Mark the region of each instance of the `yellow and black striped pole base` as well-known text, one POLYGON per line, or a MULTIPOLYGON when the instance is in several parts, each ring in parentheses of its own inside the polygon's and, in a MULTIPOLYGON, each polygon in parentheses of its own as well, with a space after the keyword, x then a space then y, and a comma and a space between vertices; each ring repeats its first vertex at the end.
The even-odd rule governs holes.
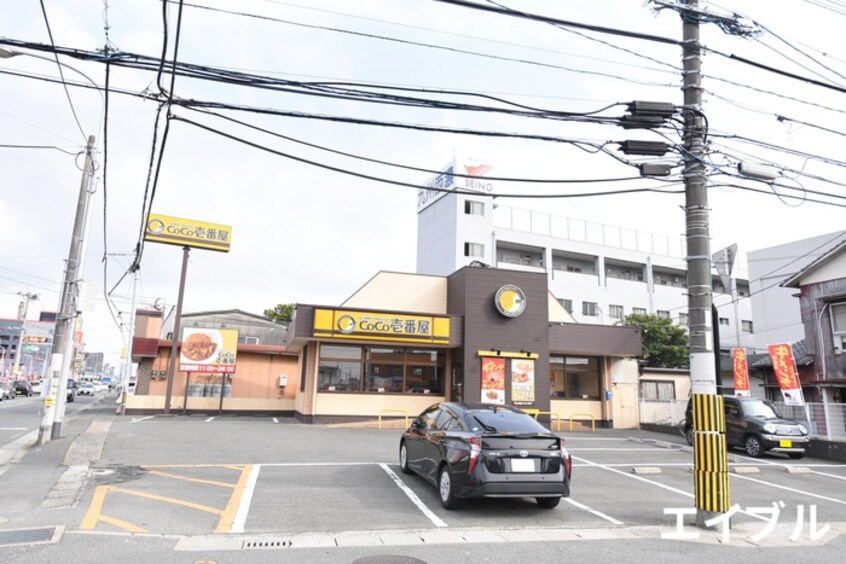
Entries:
POLYGON ((693 431, 694 439, 694 476, 695 506, 699 510, 715 513, 726 513, 730 507, 729 479, 728 475, 725 418, 722 396, 715 394, 692 394, 693 431))

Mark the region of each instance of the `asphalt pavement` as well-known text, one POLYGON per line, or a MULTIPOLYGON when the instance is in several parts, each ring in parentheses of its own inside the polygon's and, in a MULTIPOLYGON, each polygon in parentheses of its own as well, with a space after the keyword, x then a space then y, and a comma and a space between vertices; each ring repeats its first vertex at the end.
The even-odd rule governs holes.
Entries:
POLYGON ((650 563, 657 561, 699 562, 705 559, 750 562, 794 561, 839 562, 846 547, 845 465, 810 459, 795 461, 777 457, 754 460, 732 455, 732 496, 745 510, 782 501, 785 515, 769 534, 749 510, 737 514, 728 540, 718 530, 699 533, 689 520, 677 531, 665 508, 692 507, 691 454, 681 437, 644 431, 563 432, 574 458, 573 497, 552 511, 539 508, 532 500, 477 500, 451 512, 440 507, 436 490, 415 476, 402 475, 396 462, 400 427, 304 425, 290 418, 227 416, 117 416, 114 395, 82 400, 63 424, 63 437, 35 447, 31 431, 9 436, 0 453, 0 560, 11 562, 342 562, 347 563, 564 561, 650 563), (812 504, 818 529, 827 533, 814 540, 809 519, 812 504), (797 506, 803 505, 803 529, 797 534, 797 506), (687 538, 671 538, 681 530, 687 538))

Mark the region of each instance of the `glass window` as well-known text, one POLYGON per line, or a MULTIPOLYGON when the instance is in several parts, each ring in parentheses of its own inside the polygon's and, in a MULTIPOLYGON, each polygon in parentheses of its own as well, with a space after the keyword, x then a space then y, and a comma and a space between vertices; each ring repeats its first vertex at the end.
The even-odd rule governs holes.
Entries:
POLYGON ((559 301, 563 307, 568 313, 572 313, 573 311, 573 303, 571 299, 559 299, 559 301))
POLYGON ((323 344, 320 348, 318 391, 349 391, 379 393, 414 393, 442 395, 444 391, 445 353, 438 349, 408 349, 401 347, 388 347, 382 346, 366 347, 323 344))
POLYGON ((663 310, 658 310, 657 313, 657 317, 663 319, 671 319, 671 315, 669 311, 663 310))
POLYGON ((470 257, 477 257, 484 258, 484 245, 476 243, 464 243, 464 252, 465 256, 470 257))
POLYGON ((729 326, 729 319, 727 318, 720 317, 719 320, 719 325, 722 326, 729 326))
POLYGON ((689 324, 689 315, 686 313, 680 313, 679 316, 679 322, 678 322, 680 326, 688 326, 689 324))
POLYGON ((668 401, 676 399, 674 383, 666 381, 641 381, 640 386, 641 399, 648 401, 668 401))
POLYGON ((361 347, 334 345, 320 345, 320 352, 321 356, 318 371, 318 389, 326 391, 359 391, 361 387, 361 361, 362 351, 361 347))
POLYGON ((622 320, 624 317, 624 307, 621 305, 609 305, 609 317, 613 319, 622 320))
POLYGON ((634 307, 631 312, 635 315, 646 315, 647 312, 645 308, 634 307))
POLYGON ((421 349, 408 349, 406 355, 406 378, 404 391, 407 393, 442 394, 444 385, 444 376, 445 356, 442 351, 421 349))
POLYGON ((465 214, 471 215, 475 215, 484 216, 484 205, 482 202, 467 200, 465 202, 465 214))
POLYGON ((831 306, 831 312, 833 327, 833 332, 836 334, 841 334, 846 335, 846 303, 841 304, 836 304, 831 306))
POLYGON ((748 333, 752 333, 753 331, 753 322, 750 320, 742 320, 741 323, 741 327, 742 331, 748 333))
POLYGON ((598 316, 598 304, 594 302, 583 302, 582 314, 586 316, 598 316))
POLYGON ((371 392, 401 392, 403 384, 403 364, 367 363, 366 367, 365 390, 371 392))
POLYGON ((554 398, 599 400, 601 377, 599 366, 599 359, 595 357, 585 357, 550 355, 550 395, 554 398))

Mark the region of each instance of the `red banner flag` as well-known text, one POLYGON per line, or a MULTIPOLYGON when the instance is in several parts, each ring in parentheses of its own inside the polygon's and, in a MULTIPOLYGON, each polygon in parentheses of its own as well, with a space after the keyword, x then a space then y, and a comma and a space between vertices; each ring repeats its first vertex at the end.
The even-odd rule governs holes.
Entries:
POLYGON ((804 399, 790 344, 773 344, 768 347, 769 354, 777 380, 783 396, 786 405, 800 406, 804 406, 804 399))
POLYGON ((735 395, 748 397, 751 395, 750 391, 748 371, 747 358, 746 353, 744 348, 733 348, 732 354, 734 373, 734 385, 735 395))

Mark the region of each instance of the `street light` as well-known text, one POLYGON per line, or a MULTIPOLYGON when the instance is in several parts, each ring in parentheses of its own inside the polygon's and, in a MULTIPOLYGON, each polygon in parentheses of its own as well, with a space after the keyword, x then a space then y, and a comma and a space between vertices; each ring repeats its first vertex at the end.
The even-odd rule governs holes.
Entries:
MULTIPOLYGON (((87 138, 84 164, 69 254, 64 275, 60 308, 53 345, 53 361, 47 384, 44 407, 37 441, 38 445, 60 437, 65 405, 67 381, 70 375, 74 352, 73 331, 75 322, 80 314, 75 300, 79 297, 78 282, 83 272, 83 262, 87 240, 83 235, 88 232, 89 216, 88 212, 89 196, 94 191, 93 182, 94 155, 96 144, 96 137, 92 135, 87 138)), ((99 125, 103 120, 105 109, 105 100, 100 87, 85 73, 56 59, 0 47, 0 58, 6 59, 19 56, 25 56, 45 60, 73 71, 82 76, 94 86, 101 98, 102 105, 99 125)))

